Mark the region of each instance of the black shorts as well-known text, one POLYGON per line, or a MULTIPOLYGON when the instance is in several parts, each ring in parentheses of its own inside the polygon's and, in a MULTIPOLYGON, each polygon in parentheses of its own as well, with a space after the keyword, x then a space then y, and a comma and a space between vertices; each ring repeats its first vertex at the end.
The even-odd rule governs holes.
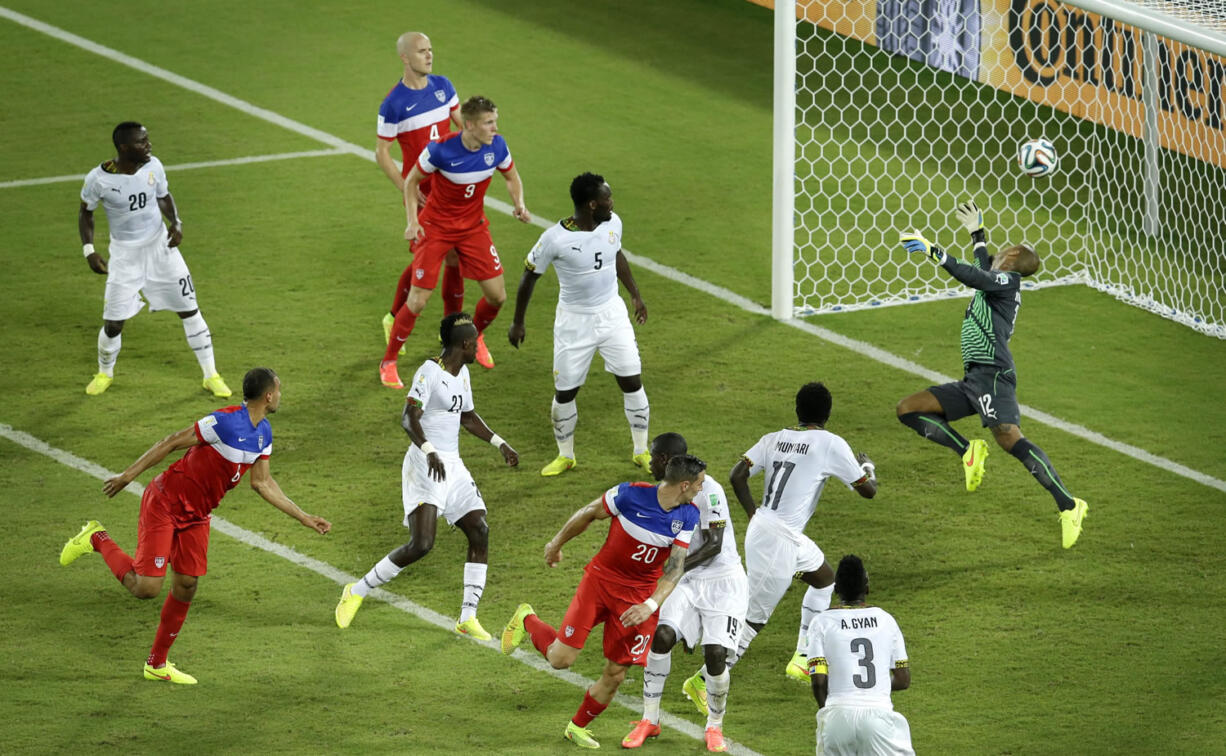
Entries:
POLYGON ((1002 370, 986 365, 970 365, 962 381, 933 386, 928 389, 938 400, 947 420, 953 421, 978 413, 984 427, 1006 424, 1020 425, 1020 411, 1016 396, 1016 375, 1014 369, 1002 370))

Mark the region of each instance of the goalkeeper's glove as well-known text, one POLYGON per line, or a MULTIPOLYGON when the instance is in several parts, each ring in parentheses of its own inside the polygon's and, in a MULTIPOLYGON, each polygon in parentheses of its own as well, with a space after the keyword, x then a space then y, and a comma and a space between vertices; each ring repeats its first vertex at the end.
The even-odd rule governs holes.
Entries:
POLYGON ((973 233, 983 230, 983 216, 982 212, 974 201, 969 201, 958 206, 955 211, 955 216, 968 232, 973 233))
POLYGON ((913 231, 901 235, 900 241, 908 252, 924 254, 936 263, 943 264, 946 258, 946 253, 930 242, 922 235, 917 231, 913 231))

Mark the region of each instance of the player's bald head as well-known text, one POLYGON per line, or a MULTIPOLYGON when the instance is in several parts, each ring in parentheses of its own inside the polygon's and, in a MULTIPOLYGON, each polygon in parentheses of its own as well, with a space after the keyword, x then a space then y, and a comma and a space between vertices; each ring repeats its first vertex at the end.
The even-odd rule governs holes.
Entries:
POLYGON ((401 35, 398 39, 396 45, 398 55, 402 57, 413 51, 416 43, 420 39, 429 42, 428 36, 421 32, 413 31, 409 31, 401 35))
POLYGON ((1013 269, 1024 277, 1034 274, 1040 268, 1040 260, 1037 252, 1032 248, 1023 244, 1019 244, 1011 249, 1016 252, 1013 264, 1013 269))

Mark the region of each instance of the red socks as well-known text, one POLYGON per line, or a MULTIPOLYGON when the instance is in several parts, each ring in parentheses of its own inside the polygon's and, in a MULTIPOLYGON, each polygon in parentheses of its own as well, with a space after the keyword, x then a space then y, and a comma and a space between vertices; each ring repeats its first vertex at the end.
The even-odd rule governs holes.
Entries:
POLYGON ((412 284, 412 266, 410 265, 405 267, 399 279, 392 305, 388 312, 395 314, 397 313, 407 300, 408 294, 412 284))
POLYGON ((147 663, 155 668, 163 666, 166 662, 169 649, 175 640, 183 624, 190 606, 190 602, 183 602, 174 597, 173 593, 169 593, 163 606, 155 639, 147 663))
POLYGON ((540 653, 545 656, 550 645, 557 638, 557 631, 551 626, 544 622, 535 614, 528 614, 524 619, 524 628, 530 634, 533 644, 540 653))
POLYGON ((474 316, 474 325, 479 333, 483 333, 497 316, 501 306, 496 307, 488 303, 483 296, 479 301, 475 309, 474 316))
POLYGON ((396 361, 400 350, 406 340, 411 334, 418 316, 411 312, 407 306, 401 307, 397 312, 383 361, 396 361))
POLYGON ((573 723, 580 727, 585 727, 601 713, 602 713, 608 705, 600 703, 593 698, 589 692, 585 692, 583 701, 576 714, 572 719, 573 723))
POLYGON ((444 265, 441 291, 442 295, 444 316, 463 311, 463 303, 465 291, 464 286, 464 281, 458 266, 444 265))
POLYGON ((125 575, 133 569, 133 560, 110 537, 106 530, 93 533, 90 537, 90 541, 95 550, 101 555, 116 578, 122 583, 125 575))

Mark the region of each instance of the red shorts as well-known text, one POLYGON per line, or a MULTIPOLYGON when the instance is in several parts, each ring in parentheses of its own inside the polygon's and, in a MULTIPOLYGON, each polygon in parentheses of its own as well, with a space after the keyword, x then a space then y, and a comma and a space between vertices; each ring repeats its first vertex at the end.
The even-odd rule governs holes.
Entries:
POLYGON ((210 522, 208 514, 202 518, 198 513, 185 511, 179 502, 161 487, 160 474, 145 490, 142 496, 139 516, 137 546, 133 568, 137 575, 163 577, 169 563, 178 574, 200 577, 207 572, 207 551, 210 534, 210 522))
POLYGON ((488 222, 465 234, 445 234, 429 226, 423 226, 423 235, 410 246, 414 256, 412 266, 412 286, 425 289, 435 289, 443 261, 448 252, 454 249, 457 253, 463 277, 471 280, 482 281, 500 276, 503 272, 499 257, 488 230, 488 222))
POLYGON ((597 624, 604 623, 603 636, 603 648, 605 659, 624 666, 645 666, 647 654, 658 622, 658 612, 654 613, 645 621, 632 627, 623 627, 619 617, 633 605, 643 602, 653 591, 649 589, 634 589, 618 585, 585 572, 559 629, 557 639, 565 645, 575 648, 582 648, 590 632, 597 624))

